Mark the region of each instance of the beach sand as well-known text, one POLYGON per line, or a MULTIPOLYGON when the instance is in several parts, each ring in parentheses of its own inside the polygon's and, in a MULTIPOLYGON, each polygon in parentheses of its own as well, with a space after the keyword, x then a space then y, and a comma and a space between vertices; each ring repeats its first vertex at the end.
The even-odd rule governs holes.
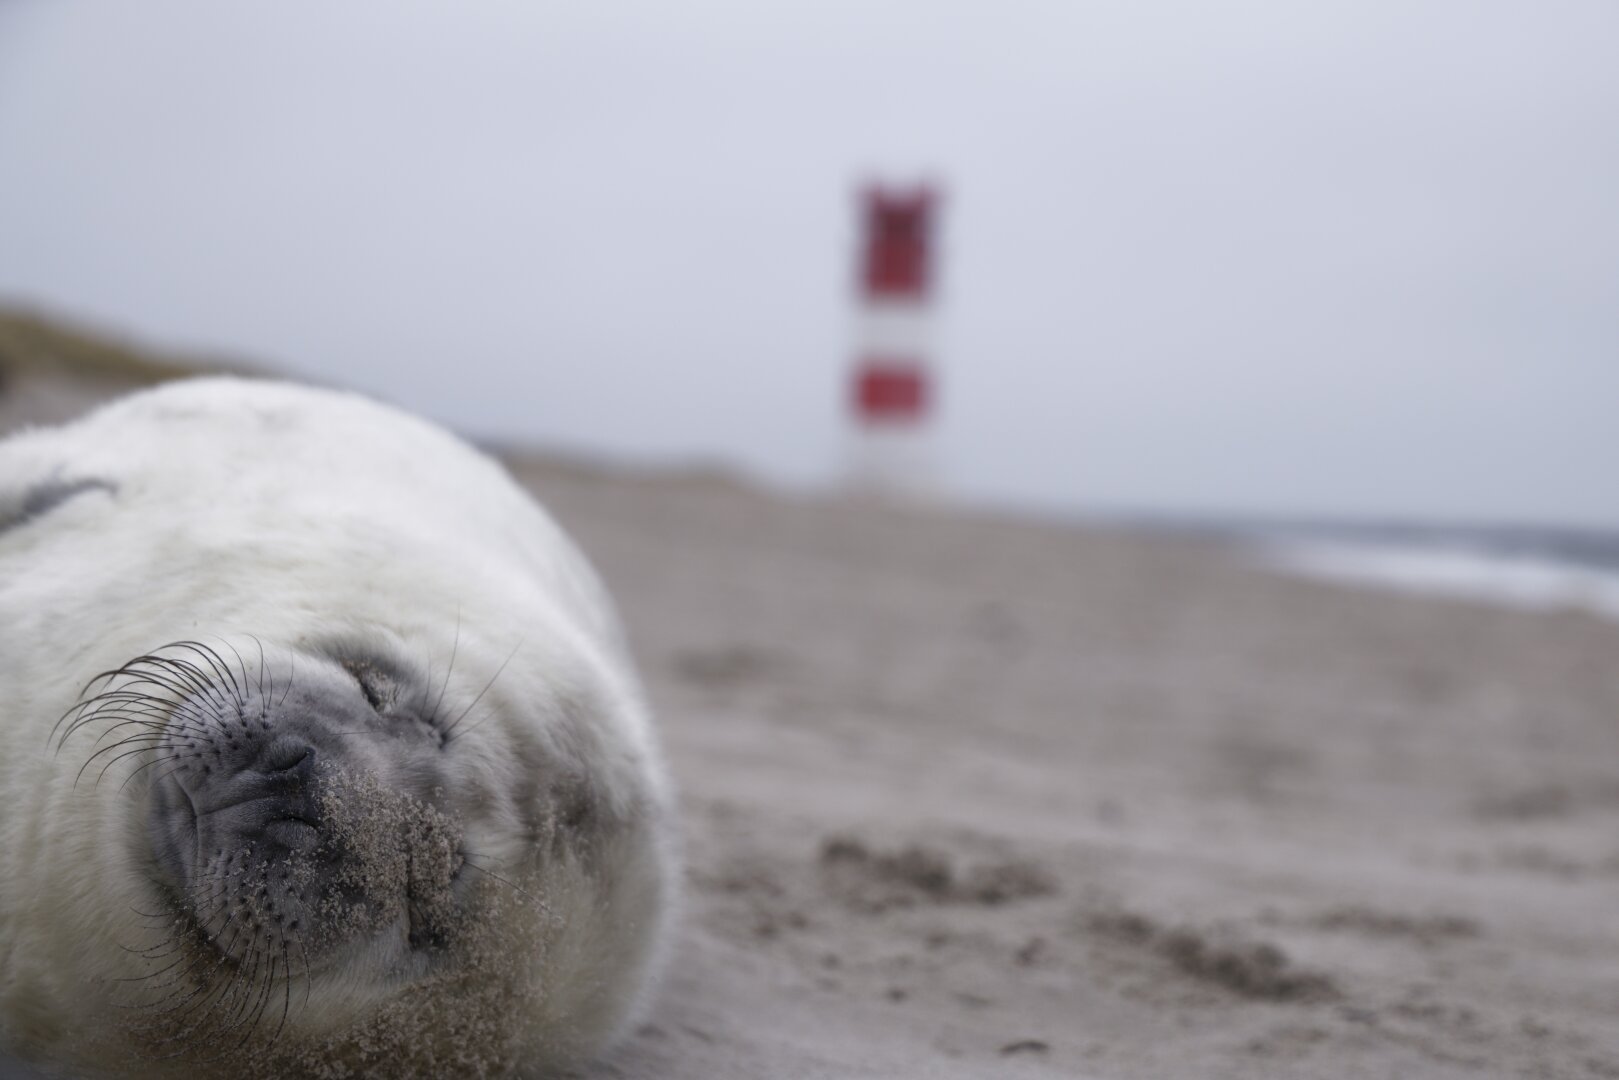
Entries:
POLYGON ((1285 1077, 1619 1077, 1619 628, 1578 613, 1535 614, 1280 578, 1208 544, 963 514, 775 497, 709 475, 646 477, 555 464, 514 462, 514 471, 585 545, 620 600, 682 793, 689 866, 684 929, 651 1017, 598 1077, 1285 1077))
MULTIPOLYGON (((511 468, 581 542, 619 599, 681 792, 688 869, 681 935, 651 1015, 592 1080, 860 1077, 1619 1077, 1619 627, 1579 613, 1537 614, 1281 578, 1207 543, 963 513, 775 496, 705 473, 650 475, 514 456, 511 468)), ((0 428, 75 411, 103 393, 47 380, 0 399, 0 428)))

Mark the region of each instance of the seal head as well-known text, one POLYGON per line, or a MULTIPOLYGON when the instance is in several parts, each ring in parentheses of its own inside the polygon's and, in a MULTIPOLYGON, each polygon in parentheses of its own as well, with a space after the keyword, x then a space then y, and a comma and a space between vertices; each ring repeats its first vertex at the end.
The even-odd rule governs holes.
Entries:
POLYGON ((9 745, 0 766, 0 1046, 80 1076, 545 1076, 596 1055, 632 1024, 649 996, 668 935, 675 870, 668 778, 608 594, 567 536, 495 463, 431 425, 354 395, 238 380, 195 380, 136 395, 64 428, 32 431, 0 444, 0 721, 9 745))
POLYGON ((212 665, 227 673, 223 658, 199 644, 185 649, 196 656, 148 660, 147 666, 194 684, 177 702, 154 756, 168 765, 152 781, 148 813, 154 861, 165 883, 202 932, 237 961, 257 949, 296 944, 305 952, 324 957, 360 936, 398 933, 405 951, 443 947, 446 926, 463 913, 452 888, 466 863, 442 758, 449 736, 422 687, 407 696, 400 679, 374 660, 331 661, 305 655, 303 667, 244 681, 206 678, 212 665), (244 925, 229 936, 216 932, 238 920, 244 925))

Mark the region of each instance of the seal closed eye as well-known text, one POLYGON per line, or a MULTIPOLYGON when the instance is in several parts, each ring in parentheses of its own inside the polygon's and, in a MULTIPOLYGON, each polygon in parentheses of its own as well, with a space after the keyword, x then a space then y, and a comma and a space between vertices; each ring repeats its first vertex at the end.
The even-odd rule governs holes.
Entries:
POLYGON ((593 1058, 636 1021, 660 968, 676 877, 669 783, 618 622, 600 580, 556 524, 493 462, 434 426, 353 395, 238 380, 197 380, 138 394, 74 424, 0 440, 0 478, 54 474, 0 499, 0 528, 22 529, 88 492, 140 491, 90 527, 64 527, 40 541, 0 545, 0 723, 8 739, 0 776, 8 807, 0 837, 0 1050, 84 1078, 551 1076, 593 1058))

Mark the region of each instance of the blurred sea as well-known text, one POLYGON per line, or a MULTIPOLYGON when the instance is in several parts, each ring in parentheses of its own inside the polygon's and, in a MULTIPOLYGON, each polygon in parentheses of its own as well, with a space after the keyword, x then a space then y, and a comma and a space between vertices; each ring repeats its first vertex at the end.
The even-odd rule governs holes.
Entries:
POLYGON ((1619 531, 1502 526, 1436 527, 1394 524, 1357 525, 1289 524, 1219 527, 1215 531, 1246 546, 1268 564, 1283 571, 1347 584, 1373 586, 1475 599, 1529 609, 1575 609, 1619 619, 1619 531))

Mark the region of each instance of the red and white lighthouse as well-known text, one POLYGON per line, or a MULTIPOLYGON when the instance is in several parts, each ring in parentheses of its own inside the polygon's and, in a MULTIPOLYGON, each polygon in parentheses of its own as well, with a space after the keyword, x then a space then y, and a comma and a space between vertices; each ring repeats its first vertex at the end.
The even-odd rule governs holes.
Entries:
POLYGON ((932 488, 934 467, 929 438, 936 389, 932 364, 932 302, 934 294, 934 223, 938 201, 933 189, 924 186, 903 190, 873 186, 861 192, 861 245, 859 257, 854 363, 849 400, 854 430, 852 482, 860 488, 896 494, 922 494, 932 488))

